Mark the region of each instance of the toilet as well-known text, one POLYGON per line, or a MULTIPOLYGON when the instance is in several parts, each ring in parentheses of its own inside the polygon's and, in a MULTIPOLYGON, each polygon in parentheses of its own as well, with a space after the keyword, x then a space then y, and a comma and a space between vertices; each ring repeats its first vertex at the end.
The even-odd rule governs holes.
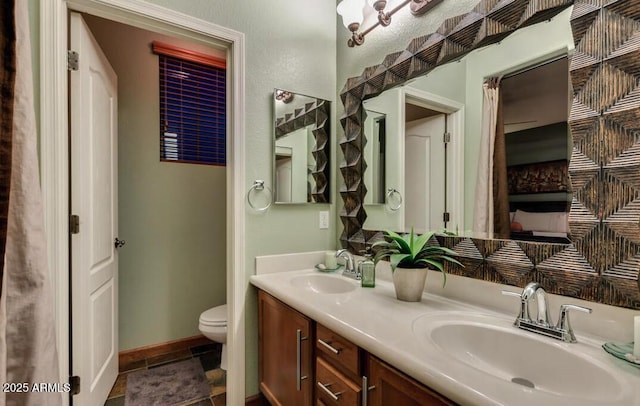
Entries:
POLYGON ((200 315, 199 322, 199 329, 203 335, 211 340, 222 344, 221 364, 220 367, 225 370, 227 370, 227 357, 226 353, 227 331, 227 306, 226 304, 206 310, 200 315))

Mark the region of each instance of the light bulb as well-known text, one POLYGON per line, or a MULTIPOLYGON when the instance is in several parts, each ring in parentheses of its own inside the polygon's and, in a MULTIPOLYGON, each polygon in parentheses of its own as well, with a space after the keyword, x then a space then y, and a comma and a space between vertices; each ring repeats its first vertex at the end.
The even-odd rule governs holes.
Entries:
POLYGON ((364 18, 363 10, 364 4, 364 0, 343 0, 338 4, 337 8, 337 12, 342 18, 343 24, 348 30, 351 25, 355 23, 359 26, 362 22, 364 18))

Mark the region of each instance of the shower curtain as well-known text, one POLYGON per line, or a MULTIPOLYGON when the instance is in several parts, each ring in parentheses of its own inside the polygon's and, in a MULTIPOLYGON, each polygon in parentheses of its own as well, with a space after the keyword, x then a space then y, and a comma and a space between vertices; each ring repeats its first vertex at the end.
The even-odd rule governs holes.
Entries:
POLYGON ((40 191, 37 146, 37 135, 34 104, 27 2, 22 0, 4 0, 0 9, 2 64, 0 76, 2 96, 1 108, 0 145, 0 247, 2 255, 2 283, 0 291, 0 383, 12 385, 4 387, 9 391, 0 391, 0 404, 25 406, 36 405, 60 405, 64 390, 59 376, 54 318, 54 301, 47 264, 42 195, 40 191), (51 384, 45 392, 34 391, 34 384, 51 384))
POLYGON ((488 78, 483 85, 483 116, 477 175, 474 214, 473 231, 485 234, 489 237, 496 238, 510 238, 510 225, 506 163, 506 147, 499 85, 501 78, 488 78))

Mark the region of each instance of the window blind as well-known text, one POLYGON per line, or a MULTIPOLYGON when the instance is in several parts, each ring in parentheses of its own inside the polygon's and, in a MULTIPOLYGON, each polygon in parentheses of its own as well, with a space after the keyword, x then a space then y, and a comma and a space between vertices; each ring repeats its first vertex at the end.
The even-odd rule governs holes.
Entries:
POLYGON ((226 166, 226 69, 165 55, 159 54, 160 74, 160 93, 161 149, 160 153, 162 161, 172 161, 226 166))

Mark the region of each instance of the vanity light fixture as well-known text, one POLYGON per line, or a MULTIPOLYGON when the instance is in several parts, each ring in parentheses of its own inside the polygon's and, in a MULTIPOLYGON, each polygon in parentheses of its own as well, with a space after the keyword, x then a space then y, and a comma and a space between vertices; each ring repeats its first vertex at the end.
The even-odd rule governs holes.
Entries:
POLYGON ((275 95, 276 100, 280 101, 286 104, 290 103, 293 99, 294 98, 294 94, 288 91, 277 89, 276 88, 275 95))
POLYGON ((337 7, 337 12, 342 18, 344 26, 352 33, 352 37, 347 42, 348 46, 351 47, 364 44, 364 36, 370 32, 379 25, 387 27, 390 24, 392 15, 404 7, 409 3, 412 15, 422 15, 443 0, 402 0, 397 6, 386 12, 387 0, 367 0, 368 5, 377 13, 378 21, 370 27, 365 30, 358 32, 364 18, 365 0, 342 0, 337 7))

